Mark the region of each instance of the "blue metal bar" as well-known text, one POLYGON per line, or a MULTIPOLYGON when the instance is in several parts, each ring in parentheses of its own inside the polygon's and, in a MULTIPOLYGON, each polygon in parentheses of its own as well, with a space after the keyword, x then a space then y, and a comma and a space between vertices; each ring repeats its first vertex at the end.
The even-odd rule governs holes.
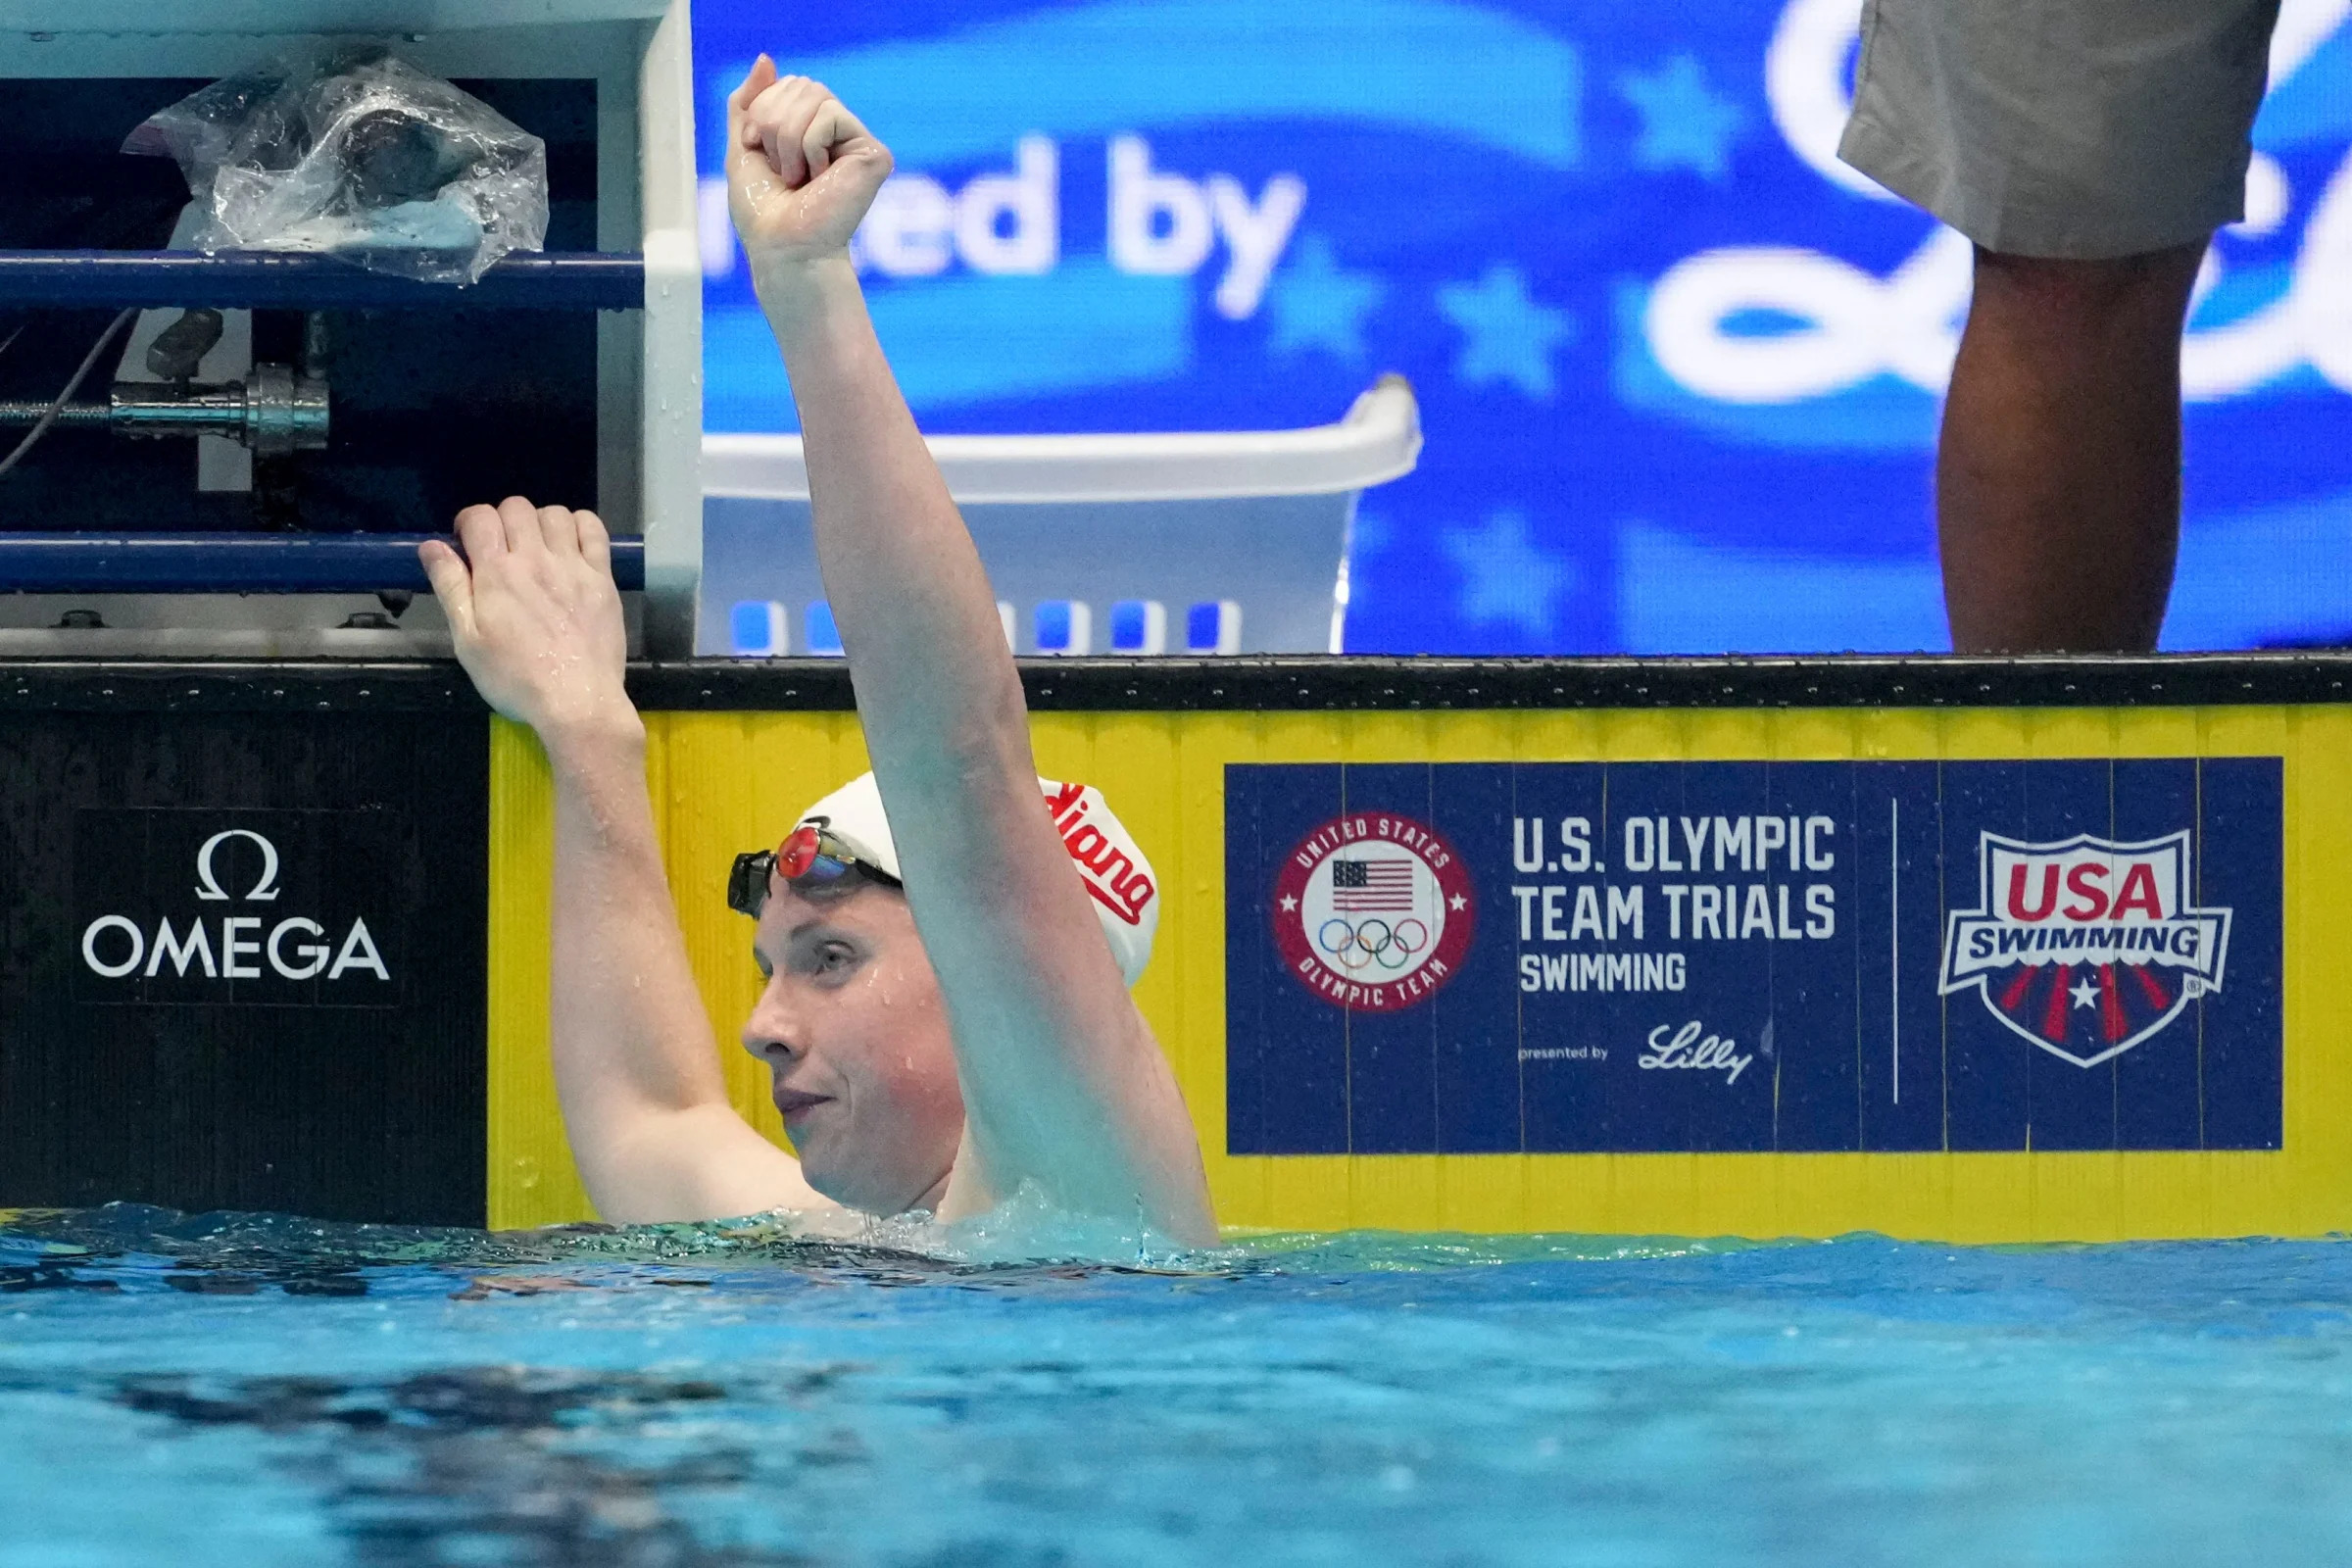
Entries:
MULTIPOLYGON (((424 534, 83 534, 0 531, 0 592, 58 593, 335 593, 403 589, 430 591, 416 551, 424 534)), ((645 574, 642 539, 614 539, 612 548, 614 578, 622 589, 642 589, 645 574)))
POLYGON ((0 308, 149 309, 202 307, 220 309, 536 309, 572 311, 640 309, 644 302, 644 268, 640 255, 612 253, 515 253, 495 264, 476 284, 462 286, 425 283, 368 270, 330 256, 255 252, 0 251, 0 308))

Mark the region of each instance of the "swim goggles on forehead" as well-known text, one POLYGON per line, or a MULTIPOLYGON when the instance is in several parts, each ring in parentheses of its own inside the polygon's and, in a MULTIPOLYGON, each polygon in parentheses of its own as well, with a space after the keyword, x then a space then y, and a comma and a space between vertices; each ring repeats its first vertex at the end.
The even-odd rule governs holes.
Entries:
POLYGON ((828 887, 841 883, 856 870, 894 888, 902 885, 901 879, 864 858, 819 822, 800 824, 775 850, 740 854, 735 858, 729 879, 727 900, 730 909, 758 919, 770 891, 771 877, 780 877, 789 885, 800 889, 828 887))

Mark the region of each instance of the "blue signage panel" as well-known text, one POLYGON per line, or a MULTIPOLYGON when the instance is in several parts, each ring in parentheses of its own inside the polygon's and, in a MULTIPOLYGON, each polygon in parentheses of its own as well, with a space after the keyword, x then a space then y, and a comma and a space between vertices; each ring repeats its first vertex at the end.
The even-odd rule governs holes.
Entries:
MULTIPOLYGON (((1838 162, 1863 0, 1640 5, 1585 0, 919 0, 890 6, 791 7, 697 0, 709 427, 729 432, 790 429, 794 412, 727 220, 719 173, 726 95, 760 49, 831 85, 895 151, 898 167, 856 250, 893 368, 927 430, 976 432, 1275 428, 1330 421, 1382 370, 1404 371, 1420 396, 1428 440, 1419 472, 1365 496, 1354 536, 1346 634, 1349 651, 1513 653, 1905 650, 1945 646, 1930 475, 1939 407, 1972 287, 1968 241, 1838 162)), ((2182 347, 2188 459, 2185 514, 2168 647, 2238 647, 2352 634, 2352 446, 2340 440, 2352 371, 2352 20, 2335 0, 2285 0, 2247 185, 2247 219, 2218 235, 2182 347)))
POLYGON ((2281 1122, 2281 761, 2275 758, 2089 760, 1453 764, 1231 764, 1227 769, 1229 1151, 1238 1154, 1312 1153, 2278 1149, 2281 1122))

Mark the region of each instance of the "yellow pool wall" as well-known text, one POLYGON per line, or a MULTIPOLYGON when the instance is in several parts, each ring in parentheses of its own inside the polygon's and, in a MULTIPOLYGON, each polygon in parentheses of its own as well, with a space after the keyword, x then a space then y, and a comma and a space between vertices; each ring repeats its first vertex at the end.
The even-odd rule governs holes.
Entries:
MULTIPOLYGON (((1817 1238, 1859 1231, 1966 1244, 2324 1234, 2352 1228, 2352 982, 2341 954, 2352 937, 2352 709, 2328 705, 2193 708, 1700 710, 1254 712, 1051 712, 1032 715, 1039 772, 1098 785, 1156 864, 1164 898, 1155 954, 1135 996, 1173 1063, 1198 1128, 1220 1219, 1227 1227, 1817 1238), (2277 1152, 1694 1153, 1231 1156, 1225 1151, 1224 769, 1228 763, 1320 762, 1954 760, 2272 756, 2284 759, 2283 1142, 2277 1152)), ((692 963, 715 1028, 734 1103, 758 1128, 783 1142, 762 1068, 734 1044, 760 984, 749 953, 750 925, 723 904, 733 855, 772 844, 807 805, 867 766, 854 712, 648 712, 648 773, 656 819, 692 963)), ((547 1052, 552 787, 544 756, 526 729, 492 720, 487 1186, 495 1229, 595 1218, 565 1148, 547 1052)))

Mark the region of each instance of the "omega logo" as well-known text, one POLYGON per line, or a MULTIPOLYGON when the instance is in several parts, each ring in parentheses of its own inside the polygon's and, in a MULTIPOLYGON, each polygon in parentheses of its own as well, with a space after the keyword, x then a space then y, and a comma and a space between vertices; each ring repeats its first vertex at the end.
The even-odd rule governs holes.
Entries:
POLYGON ((196 862, 199 881, 197 896, 206 901, 223 901, 230 897, 220 887, 213 866, 215 853, 224 841, 235 838, 247 839, 258 846, 263 856, 263 870, 253 889, 244 897, 253 902, 274 901, 278 895, 276 883, 279 862, 276 848, 267 837, 250 829, 233 828, 213 834, 199 850, 196 862))
MULTIPOLYGON (((89 971, 105 979, 157 978, 169 962, 172 976, 188 977, 192 967, 208 978, 256 981, 271 974, 288 981, 365 977, 389 983, 390 972, 364 918, 355 917, 338 942, 319 921, 299 913, 271 921, 260 914, 224 914, 209 925, 202 915, 188 920, 184 931, 176 929, 169 915, 158 918, 151 933, 127 914, 105 913, 88 922, 81 936, 80 953, 89 971)), ((211 835, 197 852, 195 897, 209 903, 270 903, 278 899, 279 853, 270 839, 249 828, 231 828, 211 835), (261 873, 241 895, 223 888, 215 858, 226 843, 242 839, 260 850, 261 873)))

